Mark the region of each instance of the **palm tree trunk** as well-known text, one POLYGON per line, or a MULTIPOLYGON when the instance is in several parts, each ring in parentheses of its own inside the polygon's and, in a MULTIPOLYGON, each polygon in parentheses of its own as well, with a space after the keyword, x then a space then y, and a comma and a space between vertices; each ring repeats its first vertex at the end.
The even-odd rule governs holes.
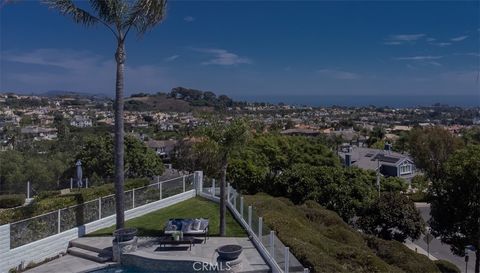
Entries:
POLYGON ((228 165, 227 156, 225 155, 222 161, 221 173, 220 192, 220 236, 225 238, 226 234, 226 202, 227 198, 226 185, 226 177, 227 169, 228 165))
POLYGON ((124 88, 124 73, 125 51, 125 44, 121 36, 118 41, 117 52, 116 50, 115 57, 117 66, 116 79, 115 115, 115 192, 116 214, 116 228, 118 229, 123 228, 125 219, 124 214, 124 160, 124 125, 123 112, 124 104, 123 100, 124 88))
POLYGON ((480 249, 477 248, 480 247, 480 243, 477 247, 475 254, 476 258, 475 256, 475 273, 479 273, 480 271, 480 249))

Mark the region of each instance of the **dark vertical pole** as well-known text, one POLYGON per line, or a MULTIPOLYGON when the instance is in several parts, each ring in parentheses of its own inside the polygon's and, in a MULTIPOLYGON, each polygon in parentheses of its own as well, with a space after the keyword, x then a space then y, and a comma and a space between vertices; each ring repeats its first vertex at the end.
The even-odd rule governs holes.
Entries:
POLYGON ((116 83, 115 114, 115 168, 115 190, 116 212, 116 228, 119 229, 124 227, 124 155, 124 123, 123 110, 124 104, 123 100, 124 92, 124 73, 125 51, 125 47, 122 34, 119 36, 117 50, 115 54, 116 64, 117 62, 116 83))

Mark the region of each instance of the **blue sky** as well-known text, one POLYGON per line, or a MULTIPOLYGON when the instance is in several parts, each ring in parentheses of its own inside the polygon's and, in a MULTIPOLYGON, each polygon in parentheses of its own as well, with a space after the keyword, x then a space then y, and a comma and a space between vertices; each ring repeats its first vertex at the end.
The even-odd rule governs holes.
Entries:
MULTIPOLYGON (((478 1, 330 1, 318 2, 252 1, 240 2, 222 1, 204 2, 170 1, 166 20, 142 39, 130 35, 127 45, 126 93, 168 91, 177 85, 222 93, 238 98, 255 96, 388 95, 479 95, 478 73, 480 58, 480 5, 478 1)), ((0 91, 39 92, 49 90, 68 90, 98 93, 114 94, 114 60, 115 42, 112 35, 101 26, 87 29, 33 1, 20 2, 1 7, 0 91)))

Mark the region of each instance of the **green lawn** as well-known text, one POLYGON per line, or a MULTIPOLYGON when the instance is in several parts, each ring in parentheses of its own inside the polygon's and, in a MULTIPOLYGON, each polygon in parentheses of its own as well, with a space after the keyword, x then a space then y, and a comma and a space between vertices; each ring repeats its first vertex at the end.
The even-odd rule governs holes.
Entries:
MULTIPOLYGON (((161 236, 166 223, 170 218, 209 218, 209 236, 219 236, 219 206, 217 203, 201 198, 197 197, 182 202, 159 210, 130 220, 126 222, 126 227, 134 227, 138 229, 138 236, 161 236)), ((239 223, 232 216, 229 211, 227 214, 227 236, 232 237, 245 237, 246 233, 239 223)), ((86 235, 89 236, 111 236, 115 227, 111 226, 86 235)))

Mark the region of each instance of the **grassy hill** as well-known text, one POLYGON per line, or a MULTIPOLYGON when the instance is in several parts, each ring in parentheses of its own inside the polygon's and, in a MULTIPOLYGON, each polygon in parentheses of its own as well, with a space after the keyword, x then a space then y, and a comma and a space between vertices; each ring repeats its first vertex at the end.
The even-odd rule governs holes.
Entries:
POLYGON ((370 273, 378 272, 405 273, 409 272, 428 273, 442 272, 432 261, 425 256, 412 251, 397 241, 387 241, 373 237, 363 235, 346 224, 335 212, 325 209, 315 202, 309 201, 302 205, 295 205, 285 198, 276 198, 263 194, 258 194, 253 196, 246 196, 246 202, 253 205, 270 228, 276 231, 279 237, 291 250, 304 266, 308 266, 312 272, 342 272, 349 273, 353 272, 370 273))
POLYGON ((202 107, 192 106, 190 102, 181 99, 177 99, 169 97, 165 94, 156 94, 152 95, 137 97, 132 97, 125 99, 125 109, 131 111, 161 111, 186 112, 190 112, 195 110, 202 111, 212 111, 214 107, 202 107))

